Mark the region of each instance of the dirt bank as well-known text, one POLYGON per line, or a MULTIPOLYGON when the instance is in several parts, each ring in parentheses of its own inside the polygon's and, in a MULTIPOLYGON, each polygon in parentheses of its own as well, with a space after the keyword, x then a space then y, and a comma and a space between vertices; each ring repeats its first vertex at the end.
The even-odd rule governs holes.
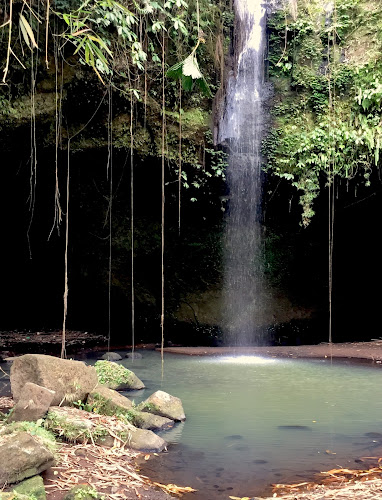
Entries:
POLYGON ((239 355, 255 355, 271 357, 297 358, 334 359, 345 359, 382 364, 382 340, 377 340, 370 342, 346 343, 333 344, 323 343, 316 345, 286 346, 244 347, 168 347, 164 348, 164 352, 178 354, 200 356, 239 355))

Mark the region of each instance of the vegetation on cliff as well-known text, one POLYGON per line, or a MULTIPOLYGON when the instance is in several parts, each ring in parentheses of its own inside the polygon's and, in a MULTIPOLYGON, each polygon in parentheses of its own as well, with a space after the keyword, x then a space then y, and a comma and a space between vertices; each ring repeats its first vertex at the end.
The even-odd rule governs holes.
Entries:
POLYGON ((287 0, 283 8, 269 18, 269 76, 274 85, 275 94, 272 112, 274 126, 263 146, 268 169, 275 174, 292 182, 301 193, 302 222, 306 227, 314 214, 313 204, 323 182, 333 190, 335 179, 340 178, 348 180, 355 179, 369 187, 372 171, 381 165, 380 153, 382 136, 381 112, 382 90, 382 13, 378 2, 371 0, 338 0, 331 2, 320 0, 287 0))

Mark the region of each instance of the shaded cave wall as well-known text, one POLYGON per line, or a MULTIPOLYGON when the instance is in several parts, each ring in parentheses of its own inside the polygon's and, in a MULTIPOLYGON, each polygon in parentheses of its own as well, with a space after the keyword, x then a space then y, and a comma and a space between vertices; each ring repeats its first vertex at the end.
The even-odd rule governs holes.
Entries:
MULTIPOLYGON (((42 74, 37 86, 37 162, 36 199, 32 219, 28 200, 30 196, 31 159, 30 97, 22 94, 12 104, 11 113, 2 113, 0 121, 3 176, 0 190, 3 207, 3 301, 0 322, 0 330, 60 328, 62 324, 64 280, 64 222, 48 239, 54 220, 55 152, 54 92, 53 74, 42 74)), ((267 275, 277 302, 287 314, 273 317, 263 324, 273 343, 305 343, 326 341, 328 333, 328 202, 324 178, 320 195, 316 202, 316 214, 308 228, 304 229, 299 226, 301 213, 296 190, 287 181, 264 173, 264 254, 267 275)), ((177 227, 177 186, 173 163, 169 157, 166 161, 166 223, 165 274, 166 340, 188 344, 219 343, 219 319, 218 312, 222 271, 221 238, 224 229, 225 187, 222 178, 213 178, 196 191, 183 189, 181 237, 177 227)), ((108 268, 109 250, 107 218, 109 187, 106 168, 108 154, 107 139, 107 104, 106 100, 95 118, 73 143, 70 164, 69 289, 68 328, 106 333, 108 326, 108 268)), ((375 172, 371 190, 345 181, 338 185, 335 214, 333 280, 333 341, 364 340, 379 337, 379 299, 375 290, 381 279, 379 224, 381 209, 381 181, 375 172)), ((144 113, 138 113, 134 129, 137 139, 134 155, 135 197, 135 276, 137 340, 158 342, 160 338, 160 279, 161 161, 156 147, 161 123, 156 106, 152 102, 148 133, 143 129, 144 113)), ((131 340, 130 191, 129 108, 116 97, 114 119, 113 178, 114 182, 111 307, 112 340, 128 344, 131 340)), ((64 106, 67 126, 71 131, 79 130, 93 114, 105 91, 88 72, 77 68, 66 73, 64 106)), ((210 127, 208 110, 211 103, 195 97, 192 103, 199 111, 190 115, 189 125, 185 130, 185 159, 202 151, 201 140, 210 127)), ((66 145, 64 136, 59 149, 59 172, 61 191, 61 206, 65 207, 66 145)), ((177 123, 170 115, 168 124, 172 145, 175 150, 177 123)), ((205 153, 205 167, 209 168, 210 156, 205 153)))

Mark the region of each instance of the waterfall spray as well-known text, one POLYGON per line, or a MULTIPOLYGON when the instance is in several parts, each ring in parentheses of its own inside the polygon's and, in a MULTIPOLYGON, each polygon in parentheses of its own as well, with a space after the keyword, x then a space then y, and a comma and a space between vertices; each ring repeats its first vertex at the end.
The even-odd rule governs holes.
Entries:
POLYGON ((229 162, 227 170, 227 184, 229 191, 229 197, 225 233, 225 270, 223 296, 223 328, 226 342, 232 344, 244 344, 256 343, 255 317, 261 306, 259 297, 262 284, 262 274, 260 262, 261 218, 261 143, 265 124, 263 107, 265 96, 264 73, 265 35, 265 9, 260 0, 236 0, 235 5, 237 30, 236 43, 236 64, 228 83, 224 115, 220 124, 218 142, 226 145, 229 155, 229 162))

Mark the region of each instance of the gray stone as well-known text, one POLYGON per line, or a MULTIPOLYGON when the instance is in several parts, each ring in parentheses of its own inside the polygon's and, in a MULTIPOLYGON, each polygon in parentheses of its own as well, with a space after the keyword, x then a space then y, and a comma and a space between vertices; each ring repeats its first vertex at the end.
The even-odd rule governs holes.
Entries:
POLYGON ((177 421, 182 421, 186 420, 186 418, 182 404, 180 399, 165 392, 161 390, 157 391, 139 405, 137 409, 143 411, 168 418, 177 421))
POLYGON ((13 362, 10 373, 11 388, 13 396, 16 402, 19 401, 24 386, 27 382, 31 382, 56 392, 51 404, 56 405, 64 403, 70 403, 80 400, 84 400, 87 396, 96 386, 98 382, 97 376, 94 367, 90 367, 79 361, 67 360, 45 355, 37 354, 27 354, 16 358, 13 362))
POLYGON ((42 443, 37 436, 33 436, 24 431, 16 431, 10 434, 4 434, 0 436, 0 487, 6 484, 11 484, 36 475, 54 465, 54 456, 42 443))
POLYGON ((122 355, 121 357, 118 353, 113 352, 109 352, 107 353, 106 353, 100 357, 101 360, 114 361, 118 361, 122 359, 122 355))
POLYGON ((8 422, 21 421, 36 421, 45 415, 55 396, 55 392, 35 384, 31 382, 27 382, 21 390, 18 402, 15 405, 8 419, 8 422))
POLYGON ((127 445, 131 448, 138 451, 145 452, 160 452, 166 449, 167 443, 159 436, 150 430, 138 429, 133 427, 130 431, 130 435, 127 441, 127 445))
POLYGON ((157 431, 164 430, 174 427, 174 421, 168 418, 157 415, 151 413, 140 411, 134 411, 134 425, 142 429, 157 431))

